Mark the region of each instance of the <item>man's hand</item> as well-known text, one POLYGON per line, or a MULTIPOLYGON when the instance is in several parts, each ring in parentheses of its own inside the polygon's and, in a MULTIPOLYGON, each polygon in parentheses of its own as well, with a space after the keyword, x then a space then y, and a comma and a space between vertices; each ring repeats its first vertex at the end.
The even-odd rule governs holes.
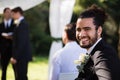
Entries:
POLYGON ((4 33, 4 31, 1 35, 5 38, 7 39, 11 39, 12 41, 12 34, 14 33, 4 33))
POLYGON ((9 39, 13 40, 12 39, 12 36, 4 36, 4 38, 9 39))
POLYGON ((12 64, 16 64, 17 62, 17 60, 12 57, 10 60, 10 61, 12 64))

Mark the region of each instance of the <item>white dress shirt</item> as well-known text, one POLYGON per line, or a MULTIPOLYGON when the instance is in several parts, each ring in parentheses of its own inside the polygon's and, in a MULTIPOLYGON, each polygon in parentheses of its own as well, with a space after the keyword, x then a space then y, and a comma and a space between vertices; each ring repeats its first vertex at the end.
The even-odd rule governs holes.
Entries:
POLYGON ((8 19, 10 20, 4 20, 4 22, 5 28, 10 27, 12 20, 13 19, 8 19))
POLYGON ((78 72, 77 68, 76 67, 77 65, 73 62, 76 60, 78 60, 80 53, 86 53, 86 49, 81 48, 75 41, 73 41, 68 43, 64 46, 65 47, 55 53, 55 55, 53 55, 52 63, 52 67, 50 71, 50 80, 58 80, 60 72, 61 73, 67 73, 74 72, 78 72))
POLYGON ((21 16, 18 20, 20 22, 22 22, 20 21, 24 19, 24 16, 21 16))

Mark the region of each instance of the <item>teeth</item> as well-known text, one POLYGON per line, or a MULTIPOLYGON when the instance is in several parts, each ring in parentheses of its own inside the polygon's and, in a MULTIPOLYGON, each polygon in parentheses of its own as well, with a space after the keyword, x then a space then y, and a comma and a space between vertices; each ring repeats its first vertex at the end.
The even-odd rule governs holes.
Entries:
POLYGON ((88 39, 86 38, 82 39, 80 40, 82 41, 86 41, 88 39))

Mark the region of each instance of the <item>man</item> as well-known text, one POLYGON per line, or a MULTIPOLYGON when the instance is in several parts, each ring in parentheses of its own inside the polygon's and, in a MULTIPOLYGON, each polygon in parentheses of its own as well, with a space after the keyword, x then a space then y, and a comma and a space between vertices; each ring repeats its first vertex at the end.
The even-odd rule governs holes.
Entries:
POLYGON ((78 59, 80 54, 82 53, 86 53, 86 50, 81 48, 78 44, 77 44, 75 35, 76 35, 75 29, 76 29, 75 25, 73 24, 67 24, 65 27, 62 37, 62 40, 65 45, 61 50, 57 51, 53 57, 52 62, 52 68, 50 72, 50 80, 58 80, 60 73, 66 73, 77 72, 78 70, 76 69, 76 65, 74 64, 74 60, 77 60, 78 59))
POLYGON ((16 25, 14 32, 13 39, 13 52, 11 60, 11 63, 14 64, 15 69, 14 73, 15 71, 15 80, 28 80, 27 73, 28 66, 28 62, 31 61, 32 58, 30 48, 30 43, 29 34, 28 25, 24 18, 23 14, 23 10, 19 7, 15 7, 17 8, 12 9, 12 16, 14 20, 14 22, 16 25))
POLYGON ((3 10, 3 21, 4 22, 0 23, 0 51, 1 55, 0 56, 1 56, 1 60, 2 74, 1 80, 6 80, 6 75, 7 67, 9 63, 12 53, 12 35, 14 27, 13 22, 13 20, 11 18, 11 9, 7 7, 3 10))
POLYGON ((91 56, 90 57, 86 63, 83 69, 83 71, 79 72, 78 78, 74 79, 77 80, 120 80, 120 63, 118 57, 118 55, 114 49, 110 46, 105 43, 101 36, 102 32, 102 27, 107 17, 104 11, 96 6, 94 5, 92 6, 83 12, 81 14, 77 21, 76 28, 76 35, 77 39, 79 42, 80 46, 87 49, 87 53, 91 56))

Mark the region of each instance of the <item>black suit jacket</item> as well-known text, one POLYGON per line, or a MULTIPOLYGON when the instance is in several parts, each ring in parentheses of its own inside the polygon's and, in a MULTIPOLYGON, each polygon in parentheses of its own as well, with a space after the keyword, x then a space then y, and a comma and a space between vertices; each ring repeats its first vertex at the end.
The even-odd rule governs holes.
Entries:
POLYGON ((83 71, 84 69, 84 72, 80 72, 78 76, 79 77, 74 80, 120 80, 120 62, 118 56, 118 55, 113 48, 106 44, 105 43, 102 39, 95 47, 92 51, 91 54, 91 56, 86 65, 85 64, 83 71))
POLYGON ((12 21, 10 27, 6 29, 3 21, 0 25, 0 51, 3 52, 7 49, 5 48, 12 47, 12 40, 11 39, 7 39, 5 38, 1 35, 3 32, 8 33, 9 32, 13 32, 14 31, 14 27, 13 20, 12 21))
POLYGON ((13 40, 13 52, 12 57, 16 59, 17 61, 21 60, 28 61, 32 60, 31 49, 30 42, 29 33, 28 26, 27 22, 23 19, 23 21, 22 19, 19 25, 15 27, 14 31, 13 40))

